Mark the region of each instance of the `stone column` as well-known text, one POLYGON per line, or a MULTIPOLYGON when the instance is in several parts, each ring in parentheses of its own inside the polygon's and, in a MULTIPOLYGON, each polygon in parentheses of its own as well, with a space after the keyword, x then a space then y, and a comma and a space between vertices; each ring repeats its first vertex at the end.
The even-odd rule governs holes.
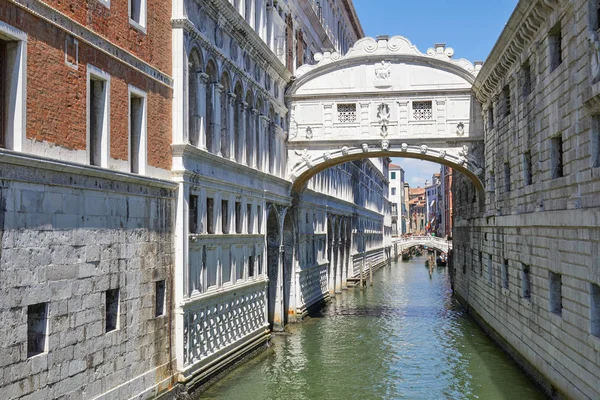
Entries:
POLYGON ((213 133, 212 131, 213 139, 213 148, 208 150, 221 156, 221 93, 224 87, 219 83, 214 83, 213 86, 212 96, 213 102, 213 114, 212 118, 213 126, 213 133))
POLYGON ((199 121, 199 140, 198 144, 199 148, 206 150, 206 126, 207 120, 206 109, 207 111, 206 102, 206 94, 207 86, 209 79, 209 75, 205 73, 200 73, 199 76, 198 99, 199 103, 198 105, 199 121))
POLYGON ((239 143, 237 143, 239 150, 240 160, 239 158, 238 162, 248 165, 247 154, 245 149, 246 147, 246 131, 248 115, 248 103, 241 101, 239 106, 240 108, 240 121, 239 123, 240 133, 238 137, 239 139, 239 143))
POLYGON ((235 145, 236 147, 235 135, 237 134, 234 130, 235 123, 234 122, 234 118, 236 118, 236 95, 230 91, 228 94, 228 129, 229 151, 229 158, 235 161, 235 145))
POLYGON ((268 129, 269 123, 269 119, 264 115, 260 115, 259 120, 259 151, 260 159, 258 165, 258 169, 264 172, 268 172, 268 157, 269 159, 268 149, 265 149, 266 135, 269 135, 268 129))
POLYGON ((250 165, 251 166, 259 169, 260 152, 258 147, 259 137, 259 111, 256 109, 252 109, 251 114, 252 112, 252 125, 251 123, 252 131, 252 135, 251 140, 252 138, 251 146, 248 147, 251 149, 251 155, 252 161, 250 165))

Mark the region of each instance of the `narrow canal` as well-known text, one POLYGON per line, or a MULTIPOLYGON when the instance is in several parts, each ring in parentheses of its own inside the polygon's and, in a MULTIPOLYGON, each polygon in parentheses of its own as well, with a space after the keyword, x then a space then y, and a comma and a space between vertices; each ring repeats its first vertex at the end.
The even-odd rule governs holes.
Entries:
POLYGON ((437 268, 430 279, 424 257, 420 257, 407 262, 400 261, 378 271, 374 277, 374 286, 362 291, 355 287, 338 296, 318 314, 304 323, 290 326, 289 335, 275 336, 270 348, 256 358, 242 365, 203 393, 200 398, 213 399, 397 399, 545 399, 543 395, 523 374, 518 368, 479 328, 457 305, 452 297, 447 268, 437 268))

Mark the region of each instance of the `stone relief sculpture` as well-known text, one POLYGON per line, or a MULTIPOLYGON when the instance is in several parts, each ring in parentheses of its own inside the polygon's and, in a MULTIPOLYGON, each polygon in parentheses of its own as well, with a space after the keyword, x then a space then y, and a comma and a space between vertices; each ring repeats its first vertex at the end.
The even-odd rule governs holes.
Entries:
POLYGON ((426 145, 421 145, 420 147, 420 151, 422 154, 426 154, 428 150, 428 146, 426 145))
POLYGON ((362 147, 363 152, 368 152, 369 150, 369 145, 365 143, 364 144, 363 142, 362 147))
POLYGON ((457 130, 456 132, 458 136, 463 136, 464 134, 464 124, 463 122, 459 122, 457 125, 457 130))
POLYGON ((406 143, 402 143, 401 145, 401 149, 404 153, 405 152, 408 150, 408 144, 406 143))
POLYGON ((388 61, 382 61, 382 62, 375 65, 375 74, 377 79, 382 80, 387 80, 391 78, 391 63, 388 61))
POLYGON ((379 123, 381 127, 381 132, 380 132, 382 137, 386 137, 388 132, 388 127, 390 115, 390 110, 389 105, 385 103, 381 103, 378 107, 377 117, 379 121, 379 123))
POLYGON ((313 132, 311 127, 309 125, 306 129, 306 138, 308 139, 312 139, 313 137, 313 132))
POLYGON ((382 140, 381 147, 383 151, 388 151, 389 149, 389 141, 385 140, 383 142, 382 140))
POLYGON ((302 159, 298 161, 295 166, 296 167, 303 163, 307 165, 310 169, 313 166, 312 159, 307 149, 305 149, 301 152, 295 151, 295 154, 301 158, 302 159))

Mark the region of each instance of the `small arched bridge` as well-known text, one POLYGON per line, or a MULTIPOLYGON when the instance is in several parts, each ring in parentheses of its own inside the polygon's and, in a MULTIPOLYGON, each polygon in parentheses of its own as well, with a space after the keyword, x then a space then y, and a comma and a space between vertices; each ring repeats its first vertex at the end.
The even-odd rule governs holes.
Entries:
POLYGON ((393 247, 397 246, 396 250, 399 254, 405 250, 418 246, 422 246, 434 249, 441 251, 445 253, 452 249, 452 241, 447 240, 442 238, 430 236, 409 236, 411 237, 399 238, 392 241, 393 247))

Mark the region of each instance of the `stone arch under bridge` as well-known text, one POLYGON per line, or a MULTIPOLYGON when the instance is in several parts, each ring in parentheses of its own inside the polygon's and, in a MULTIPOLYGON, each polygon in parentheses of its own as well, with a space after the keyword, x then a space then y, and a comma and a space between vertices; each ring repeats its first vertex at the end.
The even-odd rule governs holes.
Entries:
POLYGON ((346 162, 370 157, 409 157, 445 164, 465 174, 479 191, 483 191, 484 130, 480 106, 470 89, 480 67, 464 59, 453 60, 453 49, 438 44, 423 54, 403 36, 362 38, 344 55, 328 52, 314 56, 318 64, 301 66, 286 94, 290 110, 288 158, 288 174, 293 183, 292 191, 302 192, 310 178, 324 169, 346 162))

